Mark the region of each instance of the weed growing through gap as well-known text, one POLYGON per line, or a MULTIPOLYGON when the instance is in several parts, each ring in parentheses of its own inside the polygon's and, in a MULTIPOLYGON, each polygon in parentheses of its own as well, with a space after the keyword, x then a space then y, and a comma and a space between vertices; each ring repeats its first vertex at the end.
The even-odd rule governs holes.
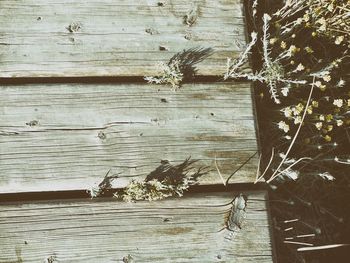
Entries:
POLYGON ((119 175, 112 175, 108 172, 102 182, 95 188, 89 190, 90 195, 92 198, 102 196, 109 192, 113 192, 113 196, 119 199, 129 202, 144 200, 152 201, 159 200, 169 197, 176 196, 181 197, 191 186, 196 185, 199 178, 208 172, 205 167, 198 168, 192 167, 197 161, 189 158, 180 164, 174 166, 165 160, 162 161, 160 166, 146 176, 145 180, 131 180, 127 186, 123 189, 113 190, 111 181, 119 177, 119 175))
POLYGON ((159 84, 164 84, 171 85, 174 90, 180 88, 184 81, 192 80, 197 72, 196 65, 211 55, 213 51, 211 48, 205 48, 198 47, 194 48, 191 48, 177 53, 170 59, 168 63, 161 62, 157 66, 159 73, 157 76, 149 76, 143 77, 148 83, 159 84))

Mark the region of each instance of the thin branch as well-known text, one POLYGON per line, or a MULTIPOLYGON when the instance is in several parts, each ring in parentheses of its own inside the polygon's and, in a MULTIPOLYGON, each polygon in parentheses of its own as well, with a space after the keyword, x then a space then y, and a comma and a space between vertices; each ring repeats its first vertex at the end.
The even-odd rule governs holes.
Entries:
POLYGON ((217 162, 216 155, 215 157, 215 166, 218 173, 222 181, 224 186, 226 186, 226 183, 218 167, 217 162))
POLYGON ((297 249, 298 252, 306 251, 319 250, 335 248, 339 247, 348 246, 350 245, 350 244, 333 244, 331 245, 327 245, 311 247, 302 247, 297 249))
MULTIPOLYGON (((309 246, 313 246, 313 244, 309 243, 302 242, 288 241, 282 241, 285 243, 291 244, 302 245, 309 246)), ((298 250, 299 252, 299 249, 298 250)))
POLYGON ((258 153, 256 152, 251 156, 243 163, 227 178, 225 185, 227 185, 232 176, 237 172, 246 164, 258 153))
POLYGON ((307 110, 310 103, 314 87, 315 81, 315 75, 313 78, 313 83, 312 81, 310 93, 306 104, 302 119, 300 124, 295 134, 287 151, 284 157, 275 171, 271 176, 267 183, 269 183, 278 176, 276 176, 276 175, 283 164, 287 158, 288 155, 294 144, 299 133, 305 118, 306 114, 307 114, 307 110))
POLYGON ((274 155, 274 148, 272 148, 272 151, 270 159, 268 164, 263 173, 254 183, 255 184, 261 180, 264 176, 268 170, 272 162, 274 155))
POLYGON ((270 65, 269 53, 268 48, 268 39, 269 35, 268 32, 269 26, 269 22, 271 19, 271 17, 267 14, 265 13, 263 16, 264 25, 263 26, 263 41, 262 39, 263 45, 263 50, 264 60, 267 67, 271 66, 270 65))

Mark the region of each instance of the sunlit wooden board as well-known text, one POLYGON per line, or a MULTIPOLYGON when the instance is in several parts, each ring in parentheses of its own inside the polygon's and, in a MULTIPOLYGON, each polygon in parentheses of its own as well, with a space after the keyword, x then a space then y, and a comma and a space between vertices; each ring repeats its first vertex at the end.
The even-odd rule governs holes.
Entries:
MULTIPOLYGON (((225 179, 237 168, 257 151, 257 145, 250 85, 246 83, 237 83, 187 84, 175 92, 168 86, 160 86, 141 84, 36 84, 0 86, 0 193, 86 189, 101 181, 110 168, 113 173, 121 173, 121 178, 114 182, 116 187, 123 187, 132 179, 142 179, 160 165, 161 160, 167 160, 174 164, 179 164, 189 157, 199 160, 195 167, 209 166, 210 172, 201 178, 201 184, 223 184, 215 167, 215 158, 222 174, 225 179)), ((256 172, 257 158, 253 158, 231 178, 230 183, 244 183, 253 182, 256 172)))
POLYGON ((272 262, 272 252, 267 208, 266 203, 267 198, 265 192, 249 192, 247 196, 246 217, 243 221, 241 229, 235 232, 227 230, 220 231, 224 225, 224 213, 231 208, 230 201, 239 193, 215 193, 195 194, 179 198, 153 202, 125 203, 113 200, 74 200, 16 203, 0 203, 0 262, 52 262, 47 259, 54 256, 58 260, 53 262, 105 262, 222 262, 235 262, 239 263, 258 262, 265 263, 272 262), (129 254, 134 261, 123 261, 129 254))
POLYGON ((16 0, 0 0, 0 77, 30 77, 133 76, 153 75, 158 72, 157 64, 162 61, 167 62, 176 53, 195 47, 212 48, 214 53, 198 65, 198 75, 222 75, 225 71, 227 57, 237 57, 238 53, 244 49, 245 41, 245 28, 243 14, 243 3, 239 0, 214 0, 210 1, 200 0, 190 1, 178 0, 16 0))

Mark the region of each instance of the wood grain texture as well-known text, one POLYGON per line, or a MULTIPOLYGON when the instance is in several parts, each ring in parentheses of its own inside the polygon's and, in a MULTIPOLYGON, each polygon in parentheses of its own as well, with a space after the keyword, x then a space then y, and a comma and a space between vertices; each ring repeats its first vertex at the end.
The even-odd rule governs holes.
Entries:
POLYGON ((226 204, 230 202, 237 193, 210 193, 189 195, 182 198, 151 202, 124 203, 113 200, 75 200, 43 202, 11 203, 0 203, 0 262, 4 263, 17 262, 47 262, 48 257, 55 256, 58 262, 99 262, 103 263, 114 262, 230 262, 240 263, 257 262, 265 263, 272 262, 271 241, 269 234, 269 222, 266 207, 266 192, 251 192, 246 194, 248 198, 246 210, 246 217, 243 222, 241 230, 233 233, 227 230, 219 231, 224 226, 224 213, 232 207, 226 204), (122 261, 129 254, 135 261, 122 261))
MULTIPOLYGON (((222 174, 226 178, 238 167, 257 151, 257 147, 250 86, 244 83, 224 83, 202 84, 185 84, 179 91, 172 91, 171 87, 142 84, 38 84, 0 86, 0 193, 86 189, 101 181, 109 169, 116 173, 121 171, 123 178, 116 180, 116 187, 123 187, 133 178, 141 179, 160 165, 160 160, 168 160, 175 165, 190 157, 199 160, 197 166, 209 166, 212 171, 200 179, 202 184, 222 183, 215 169, 215 156, 222 174)), ((254 158, 231 179, 231 183, 253 182, 258 159, 254 158)))
POLYGON ((245 46, 245 30, 241 0, 197 0, 193 1, 179 0, 72 0, 0 0, 0 77, 25 77, 112 76, 137 76, 154 75, 158 71, 155 65, 161 61, 167 62, 175 53, 195 47, 210 48, 214 49, 214 54, 198 65, 198 75, 222 75, 225 71, 227 57, 236 57, 245 46), (189 25, 184 21, 184 17, 192 12, 194 18, 188 20, 195 23, 189 25))

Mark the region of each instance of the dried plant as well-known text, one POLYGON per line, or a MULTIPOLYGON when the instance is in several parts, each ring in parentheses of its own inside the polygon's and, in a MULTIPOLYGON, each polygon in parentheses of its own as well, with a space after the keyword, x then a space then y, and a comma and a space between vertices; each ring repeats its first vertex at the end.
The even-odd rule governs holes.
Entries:
MULTIPOLYGON (((262 153, 259 160, 256 183, 265 178, 271 188, 274 201, 272 205, 273 215, 276 219, 275 226, 279 253, 285 253, 282 262, 306 262, 302 253, 296 253, 297 246, 305 246, 298 251, 325 250, 340 247, 337 243, 345 242, 340 238, 348 237, 349 233, 345 231, 344 222, 349 220, 349 207, 345 200, 349 200, 350 142, 350 76, 349 72, 350 60, 349 26, 350 22, 350 2, 346 0, 279 0, 268 3, 259 2, 257 11, 254 0, 249 0, 251 16, 248 20, 252 32, 251 41, 238 60, 229 62, 225 78, 244 78, 256 82, 255 86, 257 98, 259 126, 262 136, 262 153), (254 58, 253 73, 246 73, 240 68, 247 62, 250 52, 254 58), (294 218, 299 217, 293 227, 279 228, 286 218, 294 218), (293 235, 296 231, 306 233, 293 235), (271 9, 263 10, 267 5, 271 9), (238 62, 243 58, 243 63, 238 62)), ((344 262, 331 258, 324 262, 344 262)))
MULTIPOLYGON (((306 80, 295 80, 291 79, 291 74, 285 71, 280 61, 282 58, 287 57, 292 55, 292 51, 282 53, 279 57, 275 58, 271 58, 269 48, 269 38, 270 36, 268 32, 269 28, 269 22, 271 18, 268 14, 264 14, 263 19, 263 27, 262 31, 263 35, 262 41, 263 45, 263 56, 264 62, 261 70, 255 73, 243 73, 239 72, 239 68, 248 60, 248 55, 253 47, 257 42, 257 33, 252 31, 251 36, 251 41, 248 45, 245 51, 241 54, 240 58, 232 63, 230 59, 228 59, 227 66, 227 71, 224 76, 225 79, 232 78, 245 78, 252 81, 259 81, 266 84, 269 88, 269 91, 275 103, 280 104, 278 85, 283 85, 298 84, 307 84, 306 80)), ((281 87, 280 93, 285 94, 285 93, 281 87)))
POLYGON ((193 185, 197 184, 197 179, 207 173, 206 169, 202 168, 195 169, 192 165, 198 161, 188 158, 181 164, 173 166, 167 161, 162 161, 160 166, 146 176, 145 180, 143 181, 132 180, 125 189, 118 191, 114 196, 128 202, 132 201, 145 200, 151 201, 158 200, 173 196, 177 196, 181 197, 185 191, 186 191, 193 185))
POLYGON ((184 81, 192 79, 195 75, 197 71, 196 65, 212 54, 213 50, 210 48, 202 48, 198 47, 185 50, 176 54, 170 59, 168 63, 158 63, 159 72, 160 72, 158 76, 149 76, 143 77, 148 83, 161 84, 167 84, 171 85, 173 89, 180 88, 184 81))
POLYGON ((93 187, 88 191, 91 197, 92 198, 99 197, 109 193, 113 193, 114 197, 130 202, 133 201, 145 200, 152 201, 158 200, 173 196, 177 196, 181 197, 190 187, 197 184, 199 178, 207 173, 208 171, 206 167, 194 168, 193 166, 198 160, 192 160, 189 158, 177 165, 173 165, 166 161, 162 161, 160 166, 146 176, 145 180, 131 180, 129 184, 123 189, 117 190, 113 189, 112 182, 115 179, 119 178, 119 174, 115 175, 110 174, 110 169, 107 173, 101 183, 99 183, 97 187, 93 187))
POLYGON ((166 64, 164 63, 159 63, 158 66, 160 72, 160 76, 148 76, 144 78, 148 83, 161 84, 170 84, 174 89, 179 88, 184 78, 183 74, 180 69, 180 61, 176 59, 175 59, 170 62, 166 64))

